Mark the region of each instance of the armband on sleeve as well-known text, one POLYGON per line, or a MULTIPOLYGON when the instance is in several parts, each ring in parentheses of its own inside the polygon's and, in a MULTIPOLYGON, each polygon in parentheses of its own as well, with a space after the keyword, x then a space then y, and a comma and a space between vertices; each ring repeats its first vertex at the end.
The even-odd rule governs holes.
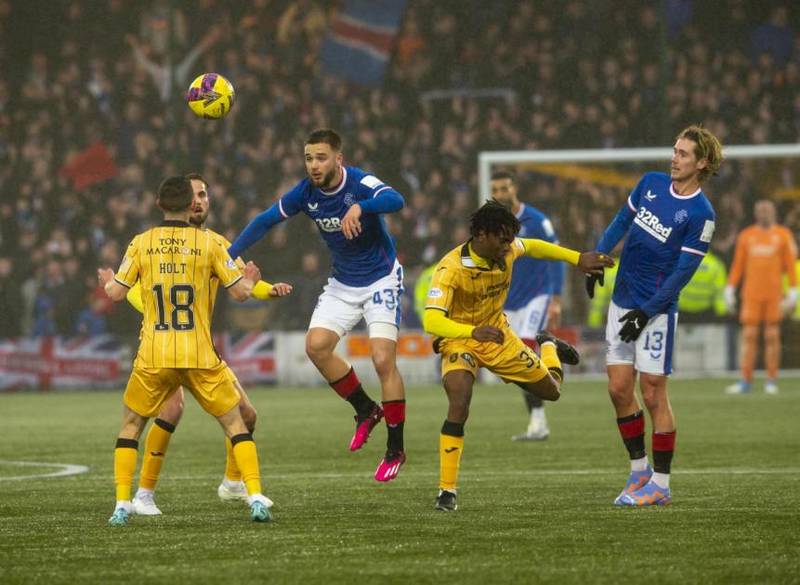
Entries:
POLYGON ((254 285, 252 291, 251 296, 257 299, 262 300, 272 300, 278 297, 269 296, 274 286, 265 281, 261 280, 254 285))

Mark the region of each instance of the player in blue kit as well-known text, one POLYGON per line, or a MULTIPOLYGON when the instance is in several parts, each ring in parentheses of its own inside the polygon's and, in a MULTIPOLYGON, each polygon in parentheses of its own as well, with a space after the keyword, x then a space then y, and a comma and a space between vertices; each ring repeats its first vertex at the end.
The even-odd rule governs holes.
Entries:
MULTIPOLYGON (((700 184, 718 171, 722 158, 720 141, 710 132, 701 126, 690 126, 679 133, 674 147, 669 174, 653 172, 643 176, 598 243, 597 250, 608 254, 626 234, 606 327, 609 393, 616 412, 618 426, 631 461, 631 471, 627 484, 614 503, 620 506, 666 505, 672 500, 669 480, 676 435, 674 418, 667 393, 667 378, 671 371, 679 292, 691 278, 709 248, 715 226, 715 213, 700 184), (649 465, 644 442, 645 424, 641 407, 634 390, 637 370, 640 375, 640 390, 653 425, 653 467, 649 465)), ((588 295, 592 298, 598 277, 589 275, 586 282, 588 295)))
MULTIPOLYGON (((561 307, 560 297, 565 276, 564 263, 524 257, 515 263, 509 291, 504 310, 512 330, 532 349, 537 350, 536 336, 549 325, 557 327, 560 323, 561 307)), ((519 237, 539 239, 558 244, 558 240, 551 222, 540 210, 519 201, 516 178, 510 171, 502 170, 491 174, 490 185, 492 198, 510 209, 520 222, 519 237)), ((543 401, 536 395, 522 391, 529 414, 529 423, 525 433, 513 436, 513 440, 533 441, 548 439, 549 430, 545 414, 543 401)))
POLYGON ((306 339, 306 353, 331 387, 355 409, 356 430, 349 447, 351 451, 361 449, 372 430, 385 415, 388 432, 387 450, 375 473, 376 481, 388 481, 395 478, 406 459, 403 442, 405 411, 404 385, 396 364, 396 350, 403 289, 403 269, 398 261, 394 243, 380 214, 398 211, 405 205, 402 195, 376 177, 358 168, 343 166, 342 139, 332 129, 319 129, 311 133, 305 143, 305 163, 308 176, 280 198, 276 203, 253 219, 228 250, 234 259, 264 236, 271 227, 302 211, 315 222, 332 256, 332 273, 312 315, 306 339), (351 365, 335 352, 338 341, 362 319, 366 321, 372 360, 382 386, 382 408, 367 395, 351 365))

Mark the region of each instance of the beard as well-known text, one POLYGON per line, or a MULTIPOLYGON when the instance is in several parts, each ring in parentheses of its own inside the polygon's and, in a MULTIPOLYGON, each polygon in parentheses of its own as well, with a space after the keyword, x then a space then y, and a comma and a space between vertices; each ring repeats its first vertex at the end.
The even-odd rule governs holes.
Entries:
POLYGON ((326 189, 332 187, 331 182, 335 179, 336 175, 337 167, 334 167, 331 171, 326 174, 317 182, 312 178, 310 176, 312 184, 316 187, 326 189))
POLYGON ((204 212, 193 212, 189 219, 189 223, 196 227, 202 227, 206 220, 208 215, 208 209, 204 212))

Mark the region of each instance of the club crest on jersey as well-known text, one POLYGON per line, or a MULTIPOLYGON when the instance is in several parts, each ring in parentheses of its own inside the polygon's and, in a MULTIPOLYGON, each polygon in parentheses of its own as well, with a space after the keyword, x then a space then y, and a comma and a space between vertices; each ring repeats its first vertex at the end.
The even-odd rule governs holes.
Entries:
POLYGON ((644 207, 640 207, 636 217, 633 222, 640 227, 646 232, 661 242, 666 242, 673 228, 663 225, 658 217, 644 207))
POLYGON ((349 207, 350 207, 355 203, 355 199, 353 194, 348 192, 344 196, 344 203, 349 207))
POLYGON ((682 224, 688 217, 688 213, 685 209, 681 209, 675 213, 674 220, 677 224, 682 224))

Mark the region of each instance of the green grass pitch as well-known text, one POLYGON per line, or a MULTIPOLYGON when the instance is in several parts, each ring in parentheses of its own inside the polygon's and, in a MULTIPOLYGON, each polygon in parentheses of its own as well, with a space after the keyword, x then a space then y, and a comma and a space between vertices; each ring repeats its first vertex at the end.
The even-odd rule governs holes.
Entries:
POLYGON ((569 382, 559 403, 547 406, 552 438, 542 443, 513 443, 509 438, 526 425, 523 401, 517 389, 500 386, 476 386, 462 462, 458 512, 449 515, 432 509, 438 477, 438 434, 447 409, 445 395, 439 387, 409 387, 406 444, 409 459, 397 480, 384 486, 371 479, 384 448, 385 426, 378 427, 366 447, 355 454, 346 450, 352 429, 351 410, 328 389, 253 389, 251 395, 259 411, 257 439, 265 491, 276 503, 274 524, 253 524, 244 506, 220 504, 215 494, 224 466, 224 447, 219 426, 188 397, 185 416, 171 443, 156 497, 164 517, 136 517, 123 529, 105 525, 114 505, 112 451, 120 420, 120 393, 0 394, 0 583, 442 583, 490 585, 496 583, 800 583, 800 395, 793 380, 784 382, 782 395, 724 396, 722 380, 672 380, 671 391, 679 431, 672 481, 674 504, 664 509, 618 510, 610 504, 626 480, 627 461, 603 382, 569 382), (68 477, 18 480, 12 477, 52 472, 51 468, 14 465, 15 461, 87 465, 89 472, 68 477))

